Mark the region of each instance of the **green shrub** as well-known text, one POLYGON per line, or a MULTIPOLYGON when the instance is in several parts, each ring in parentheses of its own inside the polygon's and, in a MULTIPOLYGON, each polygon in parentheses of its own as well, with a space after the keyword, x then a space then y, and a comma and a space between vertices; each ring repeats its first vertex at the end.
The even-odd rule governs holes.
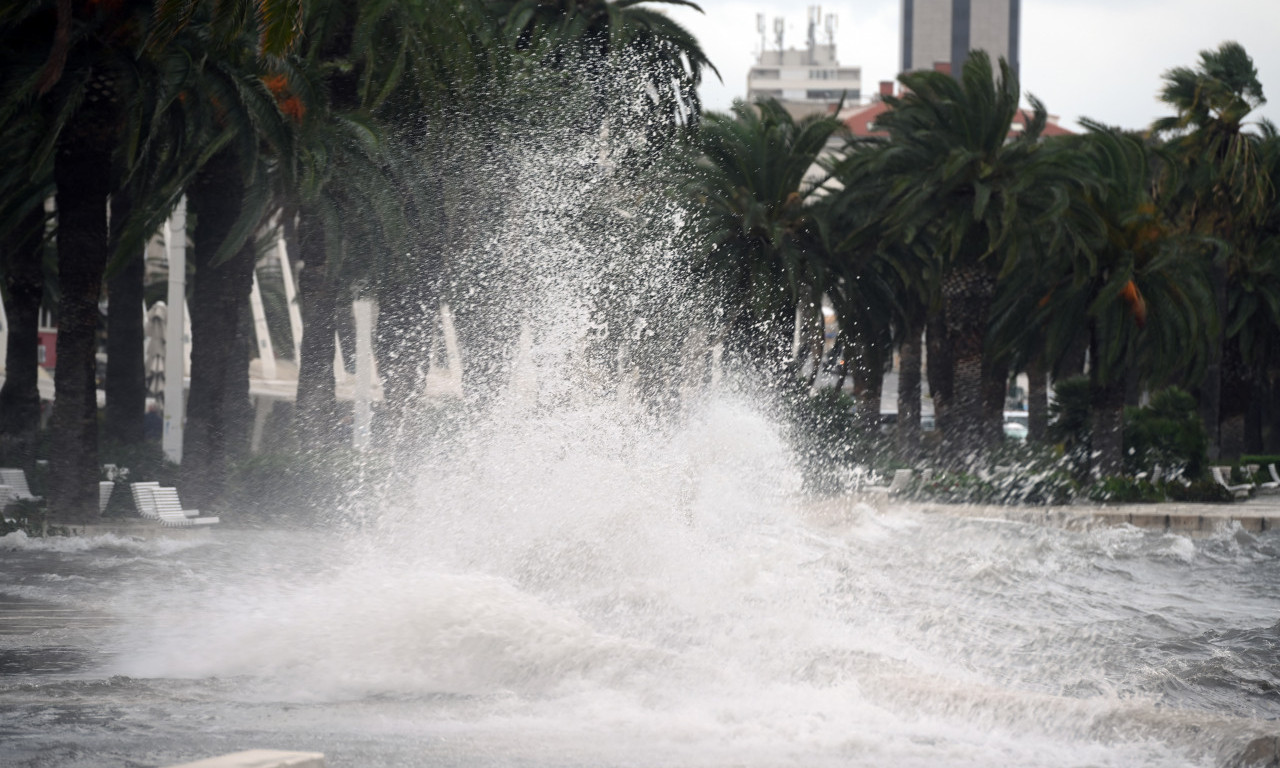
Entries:
POLYGON ((990 473, 985 478, 968 472, 945 472, 935 476, 928 481, 917 481, 907 493, 916 499, 950 503, 1044 505, 1068 503, 1076 493, 1076 484, 1070 474, 1057 466, 1037 470, 1030 467, 1019 468, 1007 473, 990 473))
POLYGON ((1090 500, 1101 503, 1152 503, 1166 501, 1166 495, 1164 490, 1145 479, 1138 479, 1122 476, 1102 478, 1089 487, 1087 495, 1090 500))
POLYGON ((1218 503, 1230 503, 1234 501, 1232 493, 1216 482, 1210 479, 1200 479, 1186 486, 1176 482, 1167 484, 1166 492, 1170 500, 1185 502, 1218 503))
POLYGON ((803 457, 804 490, 817 493, 832 493, 844 490, 846 479, 854 466, 874 464, 883 440, 880 434, 866 435, 855 427, 852 417, 854 402, 850 396, 834 389, 826 389, 812 395, 801 381, 792 390, 784 394, 785 404, 789 412, 789 441, 796 453, 803 457))
MULTIPOLYGON (((1280 469, 1280 455, 1267 455, 1265 454, 1257 455, 1246 454, 1241 456, 1239 461, 1241 465, 1257 464, 1265 469, 1268 464, 1277 464, 1278 469, 1280 469)), ((1267 480, 1271 479, 1268 474, 1267 480)))
POLYGON ((1049 407, 1050 419, 1045 435, 1049 442, 1061 445, 1066 468, 1074 477, 1082 479, 1087 476, 1090 466, 1090 426, 1091 396, 1089 379, 1082 375, 1057 381, 1054 385, 1054 395, 1049 407))
POLYGON ((1125 468, 1128 473, 1152 472, 1158 465, 1163 472, 1178 471, 1185 477, 1198 477, 1204 473, 1208 441, 1203 425, 1197 413, 1196 401, 1191 395, 1175 386, 1152 394, 1149 404, 1140 408, 1125 408, 1125 468))

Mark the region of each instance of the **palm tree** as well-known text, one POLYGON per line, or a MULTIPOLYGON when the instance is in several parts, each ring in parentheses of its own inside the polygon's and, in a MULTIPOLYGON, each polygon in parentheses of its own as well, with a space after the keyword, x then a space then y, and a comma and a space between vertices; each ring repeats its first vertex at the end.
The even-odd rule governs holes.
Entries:
MULTIPOLYGON (((1272 194, 1271 184, 1259 161, 1259 135, 1245 131, 1248 114, 1266 101, 1252 60, 1240 44, 1228 41, 1217 49, 1201 51, 1198 68, 1176 67, 1165 73, 1161 99, 1177 111, 1175 115, 1155 121, 1152 131, 1166 137, 1178 160, 1163 182, 1163 193, 1175 208, 1181 228, 1205 241, 1205 257, 1210 260, 1217 317, 1227 316, 1229 284, 1243 267, 1243 245, 1256 221, 1266 210, 1272 194)), ((1223 448, 1220 427, 1224 408, 1233 409, 1233 400, 1223 397, 1223 350, 1228 344, 1227 325, 1220 327, 1217 342, 1212 345, 1200 394, 1200 410, 1210 439, 1210 456, 1215 459, 1223 448)))
POLYGON ((1052 154, 1041 151, 1039 139, 1047 118, 1043 105, 1034 100, 1024 130, 1010 138, 1020 94, 1016 75, 1002 59, 997 78, 985 53, 976 51, 969 57, 959 80, 936 71, 902 74, 905 96, 885 98, 893 109, 880 118, 879 125, 890 137, 879 157, 878 172, 886 178, 885 225, 907 244, 923 239, 935 249, 939 264, 940 321, 929 336, 945 346, 951 359, 934 394, 946 451, 954 461, 993 444, 1000 436, 999 406, 1002 401, 1006 368, 983 347, 1000 269, 1029 249, 1035 232, 1052 228, 1068 197, 1060 191, 1071 177, 1052 154))
POLYGON ((1052 365, 1083 337, 1089 349, 1090 448, 1095 476, 1120 475, 1123 469, 1123 414, 1126 386, 1135 376, 1140 383, 1159 384, 1200 363, 1205 329, 1212 326, 1213 311, 1201 263, 1187 248, 1153 198, 1152 150, 1141 137, 1085 121, 1089 133, 1078 139, 1057 139, 1053 148, 1076 161, 1077 174, 1085 183, 1074 192, 1080 203, 1061 218, 1077 227, 1081 239, 1042 251, 1034 263, 1021 263, 1011 273, 998 328, 1008 336, 1022 336, 1022 347, 1039 346, 1052 365))
POLYGON ((795 121, 776 100, 768 99, 751 106, 738 101, 730 114, 711 112, 705 116, 695 147, 703 155, 689 191, 700 212, 699 223, 707 250, 705 265, 725 309, 728 332, 726 351, 766 369, 775 369, 789 357, 795 309, 799 300, 812 300, 812 289, 825 286, 827 271, 814 218, 814 205, 825 178, 810 180, 806 176, 831 139, 844 129, 835 117, 816 115, 795 121))
POLYGON ((646 3, 685 6, 702 12, 700 6, 687 0, 488 0, 488 8, 499 21, 499 31, 504 41, 518 50, 534 52, 554 68, 585 67, 603 108, 609 81, 602 76, 610 63, 637 71, 647 86, 645 110, 651 114, 650 140, 659 145, 667 143, 685 127, 695 127, 701 111, 697 93, 703 69, 708 69, 720 76, 693 35, 661 11, 642 6, 646 3))

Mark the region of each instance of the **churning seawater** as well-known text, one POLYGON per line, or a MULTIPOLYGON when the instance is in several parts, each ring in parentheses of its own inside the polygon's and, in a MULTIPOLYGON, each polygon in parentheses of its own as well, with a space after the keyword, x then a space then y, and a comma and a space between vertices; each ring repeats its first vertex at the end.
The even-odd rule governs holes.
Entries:
POLYGON ((401 456, 390 479, 361 489, 334 509, 310 510, 315 524, 256 530, 225 524, 204 539, 0 538, 0 766, 159 766, 250 748, 321 750, 331 766, 727 767, 930 766, 1187 766, 1227 762, 1280 720, 1280 538, 1229 530, 1200 540, 1124 527, 1080 531, 925 513, 906 504, 879 511, 850 505, 833 518, 799 494, 798 470, 779 423, 707 372, 705 347, 725 309, 695 286, 682 237, 684 214, 649 181, 611 164, 628 131, 616 120, 592 142, 550 131, 519 147, 480 145, 455 176, 493 184, 490 197, 460 194, 445 201, 451 220, 466 222, 468 204, 486 214, 446 237, 457 295, 485 297, 471 315, 508 320, 494 344, 522 329, 510 381, 452 431, 405 425, 413 456, 401 456))
POLYGON ((0 539, 0 599, 45 607, 55 615, 37 628, 0 633, 0 762, 7 766, 161 765, 253 747, 323 751, 331 766, 1167 766, 1219 765, 1274 728, 1280 715, 1280 538, 1232 530, 1197 539, 1124 527, 1080 531, 925 513, 904 505, 879 511, 847 504, 845 516, 820 515, 795 495, 787 453, 773 426, 739 401, 707 399, 679 430, 626 425, 590 408, 551 410, 458 451, 418 479, 399 482, 381 508, 338 528, 215 531, 206 539, 0 539))

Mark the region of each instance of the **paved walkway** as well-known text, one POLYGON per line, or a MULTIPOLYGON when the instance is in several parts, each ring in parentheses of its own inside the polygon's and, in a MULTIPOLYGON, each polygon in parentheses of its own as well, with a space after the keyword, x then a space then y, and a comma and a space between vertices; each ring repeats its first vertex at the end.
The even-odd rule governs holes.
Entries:
MULTIPOLYGON (((1206 504, 1172 502, 1144 504, 1093 505, 1089 504, 1038 507, 993 505, 972 505, 902 502, 924 511, 975 517, 992 517, 1047 524, 1070 528, 1083 528, 1098 524, 1111 525, 1129 524, 1141 528, 1167 530, 1194 535, 1208 535, 1236 522, 1243 530, 1256 533, 1280 528, 1280 496, 1270 495, 1232 503, 1206 504)), ((888 499, 887 506, 897 503, 888 499)))

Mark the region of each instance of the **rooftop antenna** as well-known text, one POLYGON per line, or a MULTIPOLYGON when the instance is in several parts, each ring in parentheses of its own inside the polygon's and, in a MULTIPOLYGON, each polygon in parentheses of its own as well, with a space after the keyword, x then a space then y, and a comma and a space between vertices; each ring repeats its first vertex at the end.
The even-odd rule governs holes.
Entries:
POLYGON ((838 19, 836 14, 827 14, 824 20, 824 28, 827 45, 834 46, 835 36, 838 25, 838 19))
POLYGON ((774 20, 774 29, 776 46, 779 51, 783 50, 784 35, 785 29, 785 19, 782 17, 776 17, 774 20))
POLYGON ((812 59, 816 45, 816 31, 821 18, 821 6, 809 6, 808 11, 808 20, 807 45, 812 59))
POLYGON ((766 27, 765 14, 761 13, 757 13, 757 28, 760 39, 760 50, 762 54, 766 49, 766 27))

